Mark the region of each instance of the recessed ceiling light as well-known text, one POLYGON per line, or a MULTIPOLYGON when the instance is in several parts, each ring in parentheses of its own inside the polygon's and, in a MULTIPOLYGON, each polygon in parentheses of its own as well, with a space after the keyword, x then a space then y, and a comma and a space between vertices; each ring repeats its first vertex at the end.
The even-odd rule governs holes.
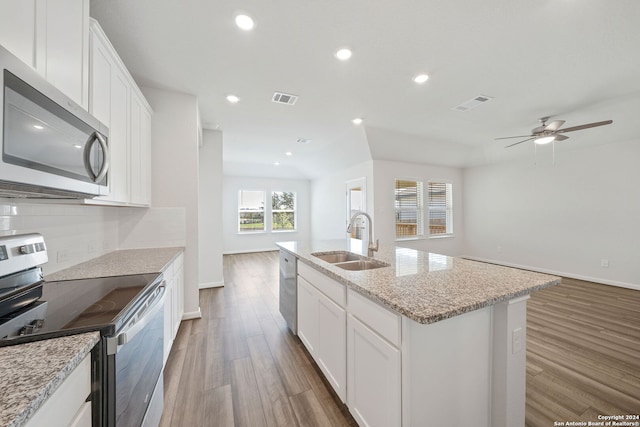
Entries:
POLYGON ((286 152, 285 155, 289 157, 293 156, 293 153, 290 151, 286 152))
POLYGON ((40 130, 44 129, 44 127, 40 125, 33 125, 34 128, 40 130))
POLYGON ((414 77, 413 80, 415 83, 422 84, 426 82, 429 78, 430 77, 426 74, 419 74, 414 77))
POLYGON ((355 118, 352 120, 352 124, 353 122, 354 124, 359 125, 363 122, 363 118, 355 118))
POLYGON ((280 164, 280 162, 276 162, 278 161, 274 162, 275 167, 276 166, 279 166, 280 164))
POLYGON ((335 52, 335 57, 340 60, 345 61, 349 59, 352 55, 352 51, 350 49, 346 48, 342 48, 335 52))
POLYGON ((295 141, 298 143, 303 144, 307 144, 311 143, 312 140, 311 139, 303 138, 299 138, 295 141))
POLYGON ((229 102, 234 103, 235 103, 239 102, 240 98, 235 95, 229 94, 226 98, 229 102))
POLYGON ((253 29, 255 25, 253 19, 247 15, 245 14, 238 14, 235 18, 235 22, 237 26, 241 29, 245 31, 249 31, 253 29))

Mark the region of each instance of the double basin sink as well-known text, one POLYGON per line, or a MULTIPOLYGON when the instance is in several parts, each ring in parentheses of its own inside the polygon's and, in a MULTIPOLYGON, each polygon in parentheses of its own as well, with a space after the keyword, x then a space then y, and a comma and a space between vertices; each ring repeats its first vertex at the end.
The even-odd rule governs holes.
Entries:
POLYGON ((370 270, 390 266, 390 264, 350 252, 346 251, 333 251, 331 252, 320 252, 312 253, 311 255, 345 270, 355 271, 370 270))

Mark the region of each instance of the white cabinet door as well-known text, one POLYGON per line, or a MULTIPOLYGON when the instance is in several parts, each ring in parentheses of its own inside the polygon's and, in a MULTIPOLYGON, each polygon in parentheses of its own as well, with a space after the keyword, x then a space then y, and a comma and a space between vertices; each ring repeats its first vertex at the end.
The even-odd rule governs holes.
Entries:
POLYGON ((347 323, 347 370, 348 374, 347 406, 359 425, 371 427, 401 426, 401 352, 350 314, 347 323))
POLYGON ((181 322, 183 313, 183 295, 184 273, 181 258, 174 263, 176 272, 174 276, 173 303, 172 307, 173 311, 172 316, 173 323, 172 328, 172 334, 174 339, 177 334, 181 322))
POLYGON ((115 54, 104 38, 103 33, 92 25, 90 37, 90 69, 89 112, 109 128, 109 134, 108 141, 110 153, 109 159, 110 163, 108 175, 109 195, 99 198, 99 200, 128 203, 128 147, 129 143, 128 126, 129 102, 129 85, 126 78, 119 69, 115 54))
POLYGON ((150 114, 143 102, 136 93, 132 93, 130 106, 131 110, 130 119, 130 150, 131 172, 131 203, 145 206, 149 204, 150 200, 150 157, 151 153, 150 140, 150 114))
POLYGON ((164 344, 163 363, 163 367, 166 363, 173 343, 173 305, 175 284, 173 279, 165 278, 165 296, 163 333, 164 344))
POLYGON ((302 277, 298 276, 297 286, 298 284, 298 302, 297 306, 298 318, 298 335, 301 340, 309 352, 315 357, 318 338, 318 317, 317 290, 302 277))
MULTIPOLYGON (((76 422, 81 426, 86 426, 82 422, 88 418, 86 416, 87 406, 85 405, 87 397, 91 394, 91 355, 86 355, 83 360, 69 375, 64 381, 25 424, 26 427, 59 426, 69 426, 76 422)), ((90 403, 89 405, 89 415, 91 412, 90 403)), ((89 416, 89 426, 91 417, 89 416)))
POLYGON ((344 403, 346 399, 346 311, 323 294, 318 293, 317 307, 318 319, 317 317, 318 329, 317 354, 316 361, 335 391, 344 403))
POLYGON ((36 16, 36 0, 2 0, 0 3, 0 45, 7 49, 28 65, 35 68, 36 16))
POLYGON ((45 35, 44 40, 37 39, 36 56, 36 68, 47 80, 80 105, 88 109, 89 43, 89 0, 47 0, 44 15, 44 22, 37 22, 38 28, 43 30, 45 35))

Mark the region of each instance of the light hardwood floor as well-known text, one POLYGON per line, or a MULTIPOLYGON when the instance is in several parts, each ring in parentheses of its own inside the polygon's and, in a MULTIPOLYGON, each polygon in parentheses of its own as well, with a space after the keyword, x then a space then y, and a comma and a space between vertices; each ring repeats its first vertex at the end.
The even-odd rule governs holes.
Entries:
POLYGON ((527 392, 526 425, 532 427, 554 426, 554 421, 600 421, 598 415, 640 414, 640 292, 633 290, 568 279, 564 279, 561 285, 533 294, 528 304, 527 339, 527 392))
MULTIPOLYGON (((332 392, 299 340, 289 332, 278 310, 278 252, 224 256, 225 288, 200 290, 201 319, 183 321, 165 369, 165 408, 160 426, 251 426, 356 426, 354 420, 332 392)), ((640 292, 584 282, 567 280, 562 285, 533 294, 528 304, 527 375, 526 427, 550 427, 557 421, 597 421, 597 415, 640 414, 640 292)))

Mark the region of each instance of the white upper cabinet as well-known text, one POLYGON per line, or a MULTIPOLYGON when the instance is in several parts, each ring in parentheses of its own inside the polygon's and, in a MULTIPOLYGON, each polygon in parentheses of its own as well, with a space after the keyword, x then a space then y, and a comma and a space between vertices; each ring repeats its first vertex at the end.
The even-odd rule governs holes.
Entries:
POLYGON ((89 42, 89 0, 49 0, 37 3, 36 25, 38 29, 43 29, 44 41, 40 36, 40 32, 36 30, 36 68, 46 79, 81 106, 88 108, 89 42))
POLYGON ((1 0, 0 5, 0 43, 23 61, 38 71, 43 77, 84 108, 88 109, 89 41, 89 0, 1 0))
POLYGON ((151 109, 97 21, 92 19, 90 25, 90 94, 89 111, 109 127, 110 167, 108 178, 110 194, 95 200, 96 203, 107 202, 111 204, 143 206, 150 206, 150 164, 151 148, 150 143, 151 109))
POLYGON ((35 68, 36 23, 36 0, 0 0, 0 44, 30 66, 35 68))

